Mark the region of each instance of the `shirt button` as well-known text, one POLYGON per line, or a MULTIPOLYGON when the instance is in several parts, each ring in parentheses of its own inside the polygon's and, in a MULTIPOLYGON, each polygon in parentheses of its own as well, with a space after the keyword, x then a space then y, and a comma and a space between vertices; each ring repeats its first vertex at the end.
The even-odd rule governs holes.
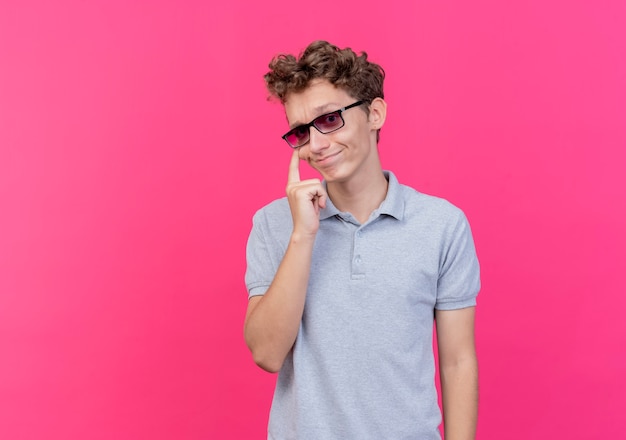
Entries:
POLYGON ((356 256, 355 261, 358 264, 362 263, 361 262, 361 258, 360 256, 356 256))

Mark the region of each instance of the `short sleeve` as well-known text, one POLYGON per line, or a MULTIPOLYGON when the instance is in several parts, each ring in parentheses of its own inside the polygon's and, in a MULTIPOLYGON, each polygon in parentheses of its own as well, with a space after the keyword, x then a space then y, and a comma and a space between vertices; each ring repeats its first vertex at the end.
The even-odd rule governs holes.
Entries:
POLYGON ((273 280, 286 249, 286 244, 289 236, 290 226, 286 219, 284 204, 277 203, 259 210, 254 216, 252 228, 248 240, 246 248, 246 257, 247 263, 245 277, 245 281, 249 297, 262 295, 266 292, 273 280))
POLYGON ((253 218, 253 225, 247 242, 246 251, 246 265, 245 281, 249 297, 260 295, 264 294, 273 280, 269 276, 270 271, 269 262, 269 256, 266 241, 263 232, 263 217, 262 212, 258 211, 253 218))
POLYGON ((480 275, 479 264, 470 227, 466 216, 459 210, 456 222, 449 228, 449 232, 444 239, 440 261, 439 275, 437 287, 437 297, 435 308, 439 310, 451 310, 469 307, 476 305, 476 297, 480 289, 480 275))

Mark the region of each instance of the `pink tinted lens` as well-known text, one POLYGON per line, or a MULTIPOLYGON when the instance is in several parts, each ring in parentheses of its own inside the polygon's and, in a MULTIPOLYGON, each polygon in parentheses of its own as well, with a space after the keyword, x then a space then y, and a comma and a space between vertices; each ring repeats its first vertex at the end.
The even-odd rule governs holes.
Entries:
POLYGON ((327 133, 338 129, 343 126, 343 121, 340 115, 340 112, 333 112, 321 116, 315 119, 314 123, 315 127, 323 133, 327 133))
POLYGON ((303 144, 307 142, 309 137, 309 128, 303 126, 301 127, 297 127, 290 131, 285 137, 288 143, 294 146, 298 146, 303 144))

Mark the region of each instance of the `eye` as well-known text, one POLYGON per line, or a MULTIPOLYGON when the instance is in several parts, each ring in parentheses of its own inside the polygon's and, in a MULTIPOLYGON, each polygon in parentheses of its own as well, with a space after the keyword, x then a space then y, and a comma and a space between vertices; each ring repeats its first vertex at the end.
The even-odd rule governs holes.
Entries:
POLYGON ((328 131, 329 130, 333 130, 337 128, 342 125, 342 120, 338 112, 333 112, 321 116, 315 120, 315 125, 322 130, 328 131))
POLYGON ((333 124, 337 121, 338 117, 337 113, 333 113, 325 115, 320 119, 323 119, 319 122, 322 124, 328 124, 332 125, 333 124))
POLYGON ((306 138, 308 135, 308 127, 304 126, 300 126, 295 128, 292 133, 296 138, 301 139, 306 138))

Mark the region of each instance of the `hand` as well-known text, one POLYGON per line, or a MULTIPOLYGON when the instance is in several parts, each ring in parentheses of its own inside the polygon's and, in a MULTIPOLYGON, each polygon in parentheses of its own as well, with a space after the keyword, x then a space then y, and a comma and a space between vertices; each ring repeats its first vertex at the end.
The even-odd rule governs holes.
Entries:
POLYGON ((311 236, 315 236, 319 227, 319 214, 320 208, 325 208, 328 196, 324 188, 319 179, 300 180, 298 149, 295 149, 292 156, 289 167, 288 180, 286 191, 291 211, 294 226, 293 233, 301 234, 311 236))

